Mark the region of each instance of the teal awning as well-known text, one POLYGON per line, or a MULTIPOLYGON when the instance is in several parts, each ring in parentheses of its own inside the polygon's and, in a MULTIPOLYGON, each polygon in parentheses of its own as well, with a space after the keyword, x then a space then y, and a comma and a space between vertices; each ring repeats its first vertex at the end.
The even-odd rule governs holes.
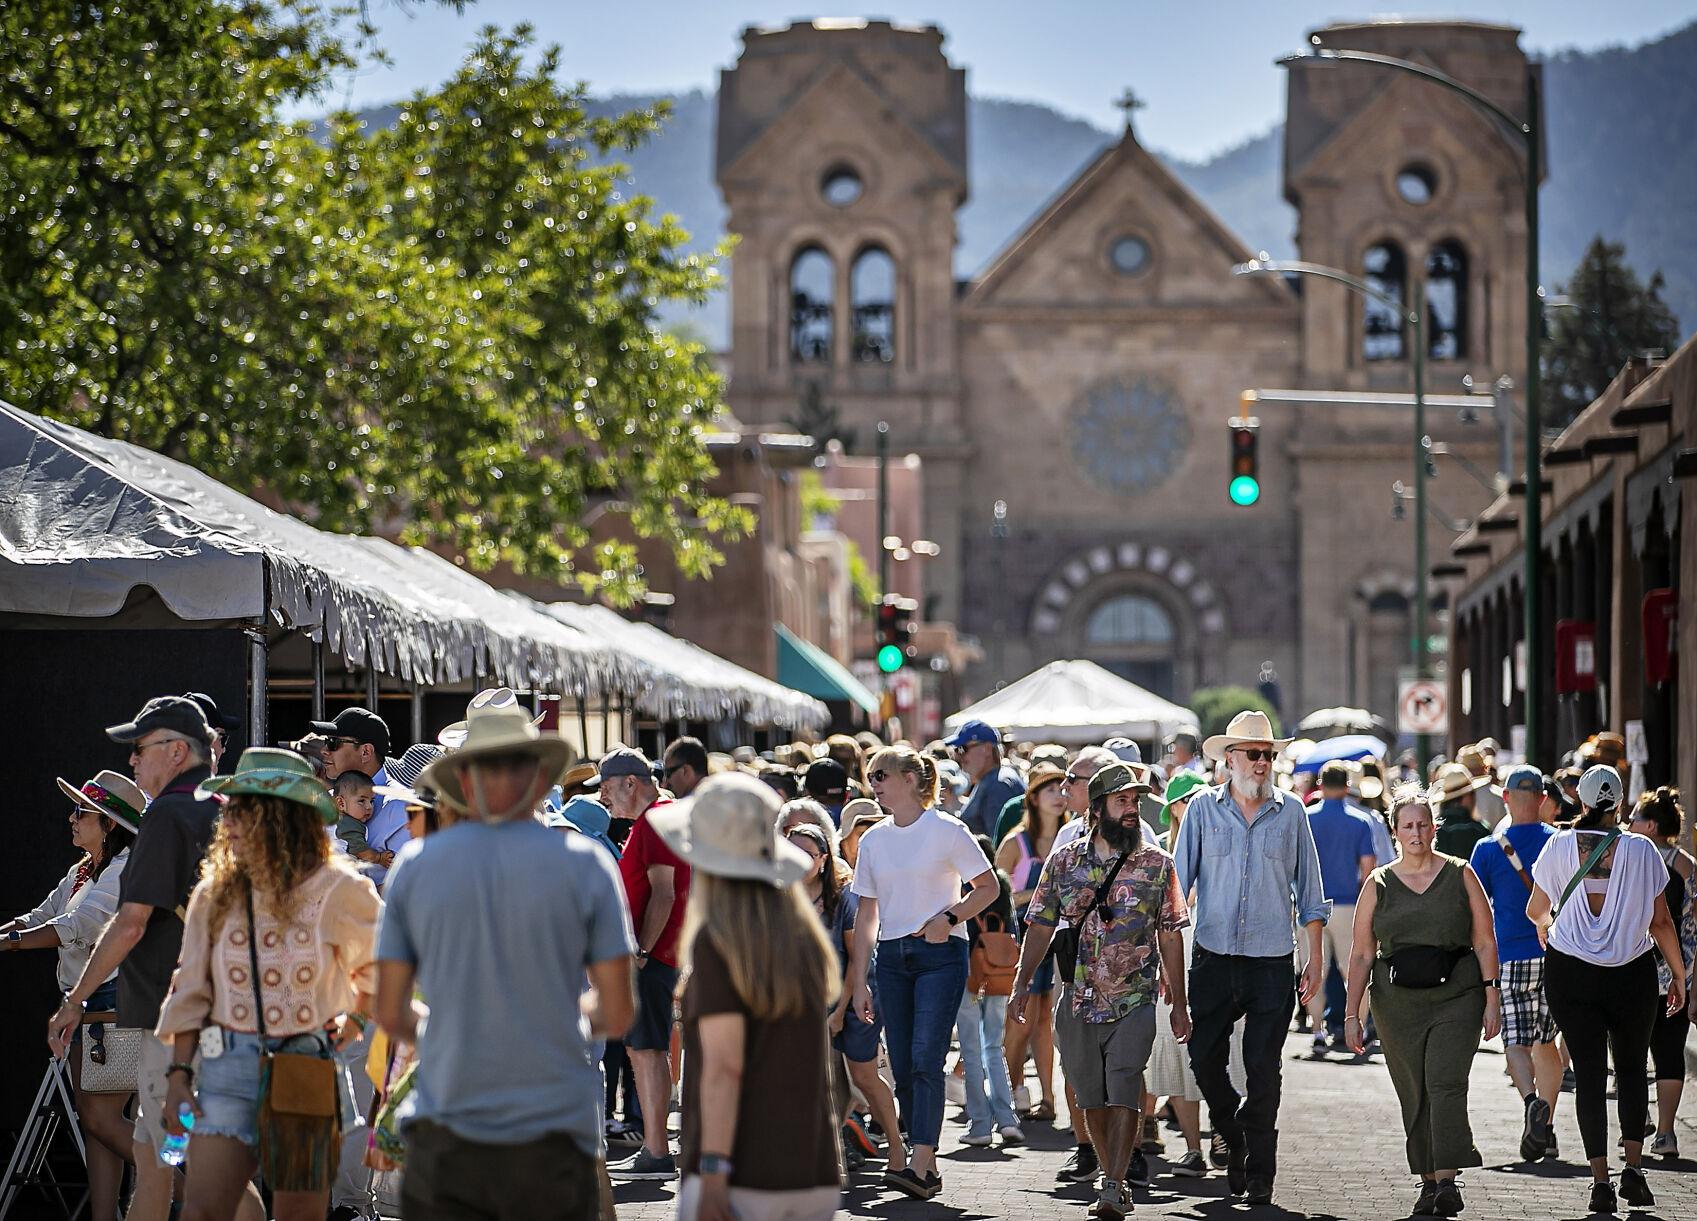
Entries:
POLYGON ((780 684, 827 701, 848 701, 870 714, 877 714, 880 705, 877 697, 846 668, 834 658, 814 644, 798 637, 781 624, 775 624, 777 647, 777 679, 780 684))

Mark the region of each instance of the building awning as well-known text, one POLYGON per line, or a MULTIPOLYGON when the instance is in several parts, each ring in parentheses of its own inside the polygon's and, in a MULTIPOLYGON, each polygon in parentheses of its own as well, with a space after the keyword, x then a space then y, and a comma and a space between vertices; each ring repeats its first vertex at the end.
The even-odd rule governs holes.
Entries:
POLYGON ((844 666, 817 646, 796 636, 782 624, 775 624, 777 647, 777 678, 779 683, 826 701, 845 701, 855 704, 870 715, 879 711, 879 700, 844 666))

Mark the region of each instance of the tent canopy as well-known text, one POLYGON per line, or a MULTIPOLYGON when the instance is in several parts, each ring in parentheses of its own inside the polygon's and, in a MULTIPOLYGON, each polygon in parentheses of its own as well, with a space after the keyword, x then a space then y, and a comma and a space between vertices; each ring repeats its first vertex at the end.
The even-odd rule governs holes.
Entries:
POLYGON ((832 656, 810 642, 798 637, 781 624, 776 624, 778 682, 822 700, 850 702, 873 716, 879 712, 879 700, 847 669, 832 656))
POLYGON ((945 726, 951 730, 968 720, 981 720, 1020 739, 1080 746, 1117 736, 1148 740, 1165 737, 1181 726, 1196 722, 1192 711, 1165 700, 1087 660, 1054 661, 946 719, 945 726))

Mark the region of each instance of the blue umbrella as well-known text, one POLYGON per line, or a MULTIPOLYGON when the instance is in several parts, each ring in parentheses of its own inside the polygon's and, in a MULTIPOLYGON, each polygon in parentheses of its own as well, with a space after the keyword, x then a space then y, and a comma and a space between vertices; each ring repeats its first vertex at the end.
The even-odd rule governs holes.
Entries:
POLYGON ((1316 771, 1325 763, 1336 760, 1354 760, 1368 757, 1382 758, 1387 750, 1386 743, 1378 736, 1366 734, 1349 734, 1321 740, 1305 750, 1301 755, 1293 760, 1294 771, 1316 771))

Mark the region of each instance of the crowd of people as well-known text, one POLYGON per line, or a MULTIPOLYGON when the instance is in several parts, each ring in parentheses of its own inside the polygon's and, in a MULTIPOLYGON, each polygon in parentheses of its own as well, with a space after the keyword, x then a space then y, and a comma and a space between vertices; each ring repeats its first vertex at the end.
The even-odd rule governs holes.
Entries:
POLYGON ((1030 1125, 1069 1122, 1074 1146, 1060 1178, 1093 1188, 1092 1217, 1127 1217, 1164 1151, 1163 1117, 1183 1142, 1160 1172, 1180 1181, 1224 1173, 1229 1196, 1269 1205, 1279 1177, 1282 1065, 1293 1022, 1308 1029, 1313 1055, 1381 1056, 1401 1106, 1416 1215, 1457 1216, 1465 1169, 1483 1164, 1467 1103, 1477 1048, 1496 1037, 1525 1116, 1517 1152, 1528 1163, 1558 1156, 1554 1113, 1568 1084, 1598 1212, 1654 1202, 1644 1158, 1676 1158, 1697 898, 1679 794, 1662 787, 1629 796, 1619 738, 1597 734, 1550 776, 1478 742, 1418 775, 1409 759, 1330 760, 1304 771, 1266 713, 1246 709, 1215 735, 1182 729, 1150 757, 1125 737, 1077 748, 1007 741, 981 721, 925 745, 853 737, 720 754, 683 735, 652 759, 630 745, 585 762, 503 688, 479 693, 462 720, 396 756, 383 718, 351 707, 286 747, 250 747, 225 771, 228 723, 205 695, 159 696, 107 734, 130 749, 130 776, 106 769, 64 789, 76 862, 38 908, 0 926, 0 950, 56 950, 63 1002, 46 1023, 50 1048, 70 1061, 96 1219, 346 1218, 370 1210, 369 1174, 398 1170, 404 1218, 613 1217, 615 1181, 673 1181, 684 1221, 833 1217, 848 1173, 873 1170, 883 1190, 925 1201, 947 1196, 939 1152, 949 1107, 963 1111, 962 1145, 1020 1150, 1030 1125), (1621 1166, 1613 1171, 1606 1104, 1612 1065, 1621 1166))

